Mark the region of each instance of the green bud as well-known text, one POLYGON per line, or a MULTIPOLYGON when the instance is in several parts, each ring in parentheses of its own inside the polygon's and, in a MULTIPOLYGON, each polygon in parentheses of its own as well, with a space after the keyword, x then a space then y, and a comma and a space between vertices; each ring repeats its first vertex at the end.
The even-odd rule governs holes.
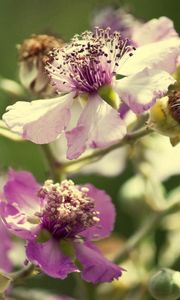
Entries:
POLYGON ((105 85, 99 88, 98 93, 103 99, 105 101, 114 108, 117 109, 118 109, 119 105, 119 98, 117 94, 113 89, 111 85, 105 85))
POLYGON ((154 299, 159 300, 175 300, 179 298, 180 296, 180 272, 175 271, 170 269, 163 268, 158 272, 155 275, 154 274, 150 280, 149 285, 149 290, 154 299))

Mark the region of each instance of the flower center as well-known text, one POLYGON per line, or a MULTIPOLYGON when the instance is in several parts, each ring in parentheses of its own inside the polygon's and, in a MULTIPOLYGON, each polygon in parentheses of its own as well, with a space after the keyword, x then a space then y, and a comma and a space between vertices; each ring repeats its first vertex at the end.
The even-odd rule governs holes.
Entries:
POLYGON ((172 117, 179 123, 180 123, 180 93, 179 91, 177 92, 177 91, 175 92, 171 95, 169 97, 168 106, 172 117))
POLYGON ((95 204, 94 199, 90 198, 87 194, 89 190, 85 187, 75 186, 72 180, 65 180, 60 183, 53 184, 53 181, 47 180, 44 185, 40 190, 38 194, 42 201, 43 205, 43 210, 40 216, 42 220, 43 227, 49 231, 55 238, 66 237, 72 237, 91 226, 99 222, 98 216, 99 212, 95 210, 95 204))
POLYGON ((123 39, 120 33, 118 32, 111 33, 110 27, 104 30, 102 29, 96 28, 95 32, 85 32, 80 35, 75 36, 70 43, 61 49, 55 49, 49 53, 49 60, 46 64, 46 68, 53 83, 57 88, 57 92, 68 91, 75 91, 78 93, 95 93, 101 87, 105 85, 111 84, 113 76, 115 76, 117 68, 118 68, 123 56, 128 52, 131 57, 133 48, 128 39, 123 39))

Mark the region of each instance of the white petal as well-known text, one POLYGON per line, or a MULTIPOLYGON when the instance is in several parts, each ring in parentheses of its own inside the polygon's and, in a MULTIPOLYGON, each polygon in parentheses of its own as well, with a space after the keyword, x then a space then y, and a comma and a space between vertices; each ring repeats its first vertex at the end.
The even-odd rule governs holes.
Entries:
POLYGON ((107 146, 111 145, 115 143, 123 137, 126 133, 126 127, 123 121, 119 118, 119 113, 97 95, 89 98, 87 103, 79 119, 77 126, 66 134, 68 142, 68 159, 75 159, 85 151, 85 149, 89 147, 94 148, 103 148, 107 146))
POLYGON ((74 93, 71 93, 57 98, 42 100, 38 100, 30 102, 26 102, 20 101, 11 106, 7 107, 7 112, 3 115, 3 119, 10 128, 15 132, 19 134, 24 138, 38 144, 48 143, 56 139, 62 132, 66 127, 69 121, 70 117, 70 110, 73 100, 74 93))
POLYGON ((127 57, 124 56, 122 64, 121 63, 117 72, 119 74, 127 76, 138 72, 142 70, 147 67, 150 67, 160 69, 172 73, 175 71, 177 63, 177 59, 180 54, 180 38, 172 38, 167 40, 166 40, 155 43, 148 44, 138 48, 134 52, 133 56, 129 57, 127 53, 127 57))
POLYGON ((116 81, 116 88, 117 92, 122 100, 129 106, 131 110, 137 114, 142 113, 147 110, 155 103, 156 99, 162 97, 168 90, 169 85, 173 84, 175 81, 172 76, 170 76, 167 72, 163 71, 154 70, 146 68, 142 71, 136 74, 116 81))
POLYGON ((168 18, 166 17, 161 17, 158 19, 153 19, 147 22, 134 30, 134 32, 132 36, 132 40, 139 46, 145 45, 151 43, 156 42, 178 36, 177 32, 175 30, 173 22, 168 18))

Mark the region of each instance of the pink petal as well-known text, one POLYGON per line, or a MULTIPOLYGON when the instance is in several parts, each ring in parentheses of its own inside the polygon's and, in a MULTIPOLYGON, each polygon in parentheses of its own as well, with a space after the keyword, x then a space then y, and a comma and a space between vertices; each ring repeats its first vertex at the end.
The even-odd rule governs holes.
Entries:
POLYGON ((95 148, 103 148, 111 145, 115 143, 121 139, 126 133, 126 128, 123 122, 119 117, 119 113, 97 95, 90 97, 79 119, 78 123, 76 127, 70 131, 66 132, 66 135, 68 143, 68 148, 67 157, 70 159, 74 159, 80 156, 88 147, 95 148))
POLYGON ((156 99, 162 97, 168 91, 168 87, 176 81, 166 72, 147 68, 142 71, 136 74, 116 81, 116 88, 117 92, 122 100, 129 106, 131 110, 137 114, 143 113, 146 109, 147 110, 155 103, 156 99))
POLYGON ((97 239, 108 237, 112 230, 113 230, 115 219, 115 209, 110 197, 110 196, 105 193, 105 191, 97 189, 93 185, 89 184, 85 186, 87 186, 89 190, 88 195, 90 197, 94 199, 95 201, 95 209, 100 212, 99 213, 98 217, 100 218, 100 221, 95 225, 82 232, 81 233, 82 236, 86 237, 86 239, 91 240, 99 240, 97 239))
POLYGON ((90 282, 94 283, 105 282, 110 282, 114 280, 114 279, 118 279, 122 274, 123 269, 107 260, 106 258, 102 256, 100 252, 92 243, 88 242, 84 243, 78 241, 74 243, 76 252, 77 259, 79 260, 82 265, 83 269, 81 273, 82 278, 87 281, 90 282))
POLYGON ((168 18, 163 16, 158 19, 153 19, 143 24, 135 30, 132 36, 132 40, 139 46, 140 46, 151 43, 156 42, 174 37, 177 37, 178 35, 174 27, 174 25, 172 21, 168 18))
POLYGON ((63 279, 66 278, 69 273, 78 271, 77 269, 68 256, 65 256, 61 251, 59 245, 59 241, 51 240, 48 241, 44 243, 36 243, 35 241, 29 242, 27 246, 26 253, 28 258, 31 262, 39 267, 43 272, 52 277, 57 278, 63 279))
POLYGON ((51 142, 55 140, 62 132, 67 126, 70 119, 70 110, 73 100, 74 93, 70 93, 60 97, 51 99, 42 100, 38 100, 30 102, 17 102, 13 105, 7 108, 7 112, 3 115, 3 119, 10 128, 15 132, 19 134, 24 138, 38 144, 43 144, 51 142))
POLYGON ((118 69, 117 73, 126 76, 134 74, 141 71, 145 68, 150 67, 159 69, 172 73, 175 71, 177 63, 177 59, 180 54, 180 38, 173 38, 165 40, 159 42, 147 44, 138 48, 131 57, 124 57, 124 63, 120 64, 119 71, 118 69))
POLYGON ((8 172, 8 179, 4 187, 4 195, 8 204, 16 204, 16 208, 17 208, 24 212, 31 213, 35 213, 38 209, 39 211, 40 207, 39 198, 37 197, 37 193, 40 188, 40 185, 33 176, 30 172, 24 171, 16 171, 12 169, 8 172))
POLYGON ((5 201, 1 201, 1 213, 6 226, 12 233, 25 239, 32 239, 36 235, 39 230, 39 225, 32 222, 28 222, 30 218, 34 218, 36 212, 40 212, 40 204, 38 196, 37 198, 37 193, 40 187, 40 186, 36 181, 32 174, 28 172, 22 171, 17 172, 11 169, 8 174, 8 180, 4 187, 4 195, 5 201))

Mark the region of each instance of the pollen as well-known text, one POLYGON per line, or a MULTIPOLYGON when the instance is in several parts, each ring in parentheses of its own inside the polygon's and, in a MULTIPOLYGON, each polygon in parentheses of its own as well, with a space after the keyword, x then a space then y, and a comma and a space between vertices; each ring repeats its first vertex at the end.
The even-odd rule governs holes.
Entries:
POLYGON ((38 195, 41 199, 43 208, 41 215, 42 222, 45 229, 49 230, 54 237, 69 237, 76 236, 80 232, 94 225, 99 222, 99 212, 95 208, 95 200, 88 196, 89 189, 87 187, 83 187, 75 185, 73 181, 69 180, 63 180, 60 185, 59 183, 54 184, 52 180, 47 180, 42 188, 39 190, 38 195))

